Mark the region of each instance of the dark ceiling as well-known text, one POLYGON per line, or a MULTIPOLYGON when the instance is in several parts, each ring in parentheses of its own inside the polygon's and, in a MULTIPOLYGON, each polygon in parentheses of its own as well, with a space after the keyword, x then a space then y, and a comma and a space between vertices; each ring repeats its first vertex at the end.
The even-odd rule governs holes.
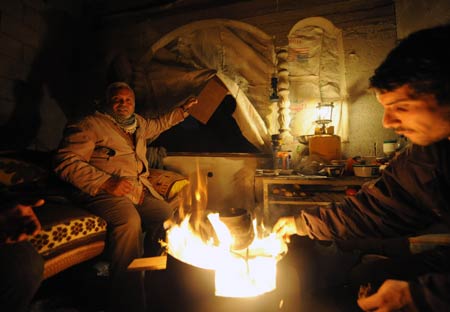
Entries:
POLYGON ((227 5, 238 2, 245 2, 250 0, 85 0, 86 9, 90 10, 94 15, 108 18, 117 16, 145 14, 146 17, 176 14, 180 12, 185 12, 194 11, 200 9, 216 8, 225 5, 227 5))

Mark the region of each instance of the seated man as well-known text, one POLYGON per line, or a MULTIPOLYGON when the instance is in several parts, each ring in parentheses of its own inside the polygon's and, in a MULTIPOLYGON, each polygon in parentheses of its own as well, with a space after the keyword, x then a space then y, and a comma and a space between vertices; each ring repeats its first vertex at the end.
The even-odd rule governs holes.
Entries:
POLYGON ((153 234, 161 229, 164 221, 172 216, 173 212, 171 207, 156 191, 148 179, 150 170, 147 158, 147 140, 155 138, 162 132, 182 121, 188 116, 187 110, 193 105, 197 103, 196 99, 191 98, 182 106, 156 119, 147 119, 135 113, 135 93, 125 82, 114 82, 107 88, 104 106, 100 110, 76 123, 68 126, 55 157, 56 164, 55 170, 61 179, 74 185, 78 190, 74 197, 89 210, 101 217, 108 223, 108 239, 107 243, 111 265, 110 269, 111 291, 109 296, 108 311, 146 311, 146 295, 144 291, 144 281, 142 272, 128 272, 127 268, 133 259, 142 257, 144 253, 144 231, 146 239, 145 245, 155 244, 158 237, 153 234))
POLYGON ((41 283, 43 278, 44 260, 27 240, 29 236, 37 234, 40 229, 40 223, 33 211, 33 207, 41 206, 45 201, 40 200, 33 204, 22 204, 17 201, 8 193, 2 190, 1 194, 2 202, 0 209, 0 311, 7 311, 24 312, 29 310, 30 303, 41 283))

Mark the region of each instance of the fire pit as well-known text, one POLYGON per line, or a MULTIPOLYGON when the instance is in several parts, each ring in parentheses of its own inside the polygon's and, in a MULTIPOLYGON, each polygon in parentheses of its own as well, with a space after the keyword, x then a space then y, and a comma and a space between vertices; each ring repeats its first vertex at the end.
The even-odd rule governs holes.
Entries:
POLYGON ((205 241, 205 237, 195 232, 190 221, 191 216, 187 215, 180 224, 172 226, 167 232, 166 249, 168 253, 166 270, 152 271, 148 279, 148 288, 150 310, 161 311, 207 312, 212 311, 220 312, 237 311, 259 312, 266 311, 287 311, 281 308, 283 305, 284 295, 277 290, 277 262, 283 257, 287 250, 286 244, 273 235, 259 239, 255 223, 246 212, 239 209, 221 213, 209 213, 207 219, 215 230, 215 234, 205 241))
POLYGON ((272 234, 264 238, 260 238, 254 235, 256 226, 254 221, 250 220, 248 215, 239 210, 227 213, 220 217, 218 213, 209 213, 207 218, 214 228, 217 239, 212 236, 207 242, 199 235, 193 231, 189 221, 189 214, 180 225, 175 225, 167 231, 167 251, 173 257, 187 264, 203 269, 215 271, 215 296, 232 297, 254 297, 271 291, 276 288, 276 263, 283 256, 287 249, 286 245, 283 241, 272 234), (231 231, 236 232, 234 236, 231 231))
MULTIPOLYGON (((172 311, 195 312, 228 312, 233 311, 262 312, 287 311, 291 312, 297 310, 286 310, 286 293, 280 290, 281 287, 269 292, 253 297, 242 298, 218 296, 215 293, 215 272, 212 270, 202 269, 183 262, 173 257, 169 254, 167 257, 167 268, 164 270, 152 271, 147 280, 149 311, 172 311)), ((292 287, 292 283, 287 282, 287 287, 292 287)))
POLYGON ((206 211, 207 201, 206 183, 202 179, 203 175, 198 173, 197 179, 191 179, 190 187, 196 190, 186 190, 185 205, 180 204, 176 219, 170 225, 166 232, 167 269, 153 272, 151 280, 159 276, 161 280, 156 282, 158 289, 149 292, 151 298, 155 299, 155 293, 161 293, 158 299, 170 296, 169 300, 163 300, 166 307, 172 305, 169 311, 221 311, 242 310, 259 312, 279 310, 280 298, 277 292, 277 263, 287 253, 287 244, 274 234, 264 235, 258 232, 255 218, 245 209, 230 209, 219 212, 210 212, 206 211), (161 289, 161 282, 168 285, 161 289))

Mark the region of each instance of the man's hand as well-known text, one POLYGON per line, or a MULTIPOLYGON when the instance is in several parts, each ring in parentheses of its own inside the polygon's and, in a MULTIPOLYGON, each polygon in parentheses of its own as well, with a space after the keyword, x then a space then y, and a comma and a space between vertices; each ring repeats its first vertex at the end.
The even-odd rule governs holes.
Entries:
POLYGON ((182 108, 184 112, 188 112, 190 108, 198 103, 198 99, 194 97, 190 97, 181 107, 182 108))
POLYGON ((376 293, 368 297, 358 299, 357 304, 365 311, 380 311, 386 312, 395 311, 416 312, 418 311, 413 302, 410 291, 409 285, 406 281, 394 280, 386 280, 381 286, 376 293))
POLYGON ((6 243, 10 244, 26 240, 31 236, 36 235, 41 229, 41 225, 33 210, 33 207, 42 206, 45 202, 42 198, 31 204, 17 204, 12 208, 2 211, 0 215, 0 243, 6 243))
POLYGON ((108 193, 114 196, 123 196, 131 192, 133 188, 133 184, 129 179, 122 177, 111 177, 102 185, 101 189, 105 190, 108 193))
POLYGON ((283 217, 278 220, 274 226, 272 232, 277 234, 277 236, 282 237, 285 241, 289 243, 290 241, 290 236, 297 233, 295 218, 292 216, 288 217, 283 217))

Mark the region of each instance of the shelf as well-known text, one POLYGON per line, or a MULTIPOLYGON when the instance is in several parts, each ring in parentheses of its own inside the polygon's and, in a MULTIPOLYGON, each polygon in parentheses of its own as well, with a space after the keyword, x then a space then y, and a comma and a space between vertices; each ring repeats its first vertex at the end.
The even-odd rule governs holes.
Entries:
POLYGON ((283 196, 279 195, 277 196, 269 193, 269 197, 268 202, 270 203, 274 203, 291 202, 295 204, 297 203, 301 203, 306 201, 311 202, 329 202, 327 203, 341 201, 345 198, 345 189, 340 192, 322 192, 320 191, 309 194, 305 196, 283 196))
POLYGON ((308 177, 296 175, 279 175, 275 176, 259 175, 255 175, 255 187, 262 191, 262 197, 264 220, 268 220, 274 205, 294 205, 300 207, 316 205, 327 206, 334 202, 339 202, 345 199, 345 190, 350 186, 359 187, 366 182, 371 180, 370 178, 350 177, 333 178, 323 177, 308 177))
POLYGON ((329 201, 322 202, 320 201, 270 201, 267 203, 271 204, 275 204, 294 205, 305 206, 316 205, 327 206, 331 204, 331 202, 329 201))
POLYGON ((296 183, 305 185, 309 184, 314 185, 331 185, 336 186, 343 185, 341 186, 356 185, 361 185, 366 182, 372 179, 352 176, 347 177, 333 178, 329 177, 313 178, 308 178, 307 176, 291 175, 279 175, 275 176, 255 175, 256 180, 260 179, 269 182, 273 184, 287 184, 285 183, 294 184, 296 183))

